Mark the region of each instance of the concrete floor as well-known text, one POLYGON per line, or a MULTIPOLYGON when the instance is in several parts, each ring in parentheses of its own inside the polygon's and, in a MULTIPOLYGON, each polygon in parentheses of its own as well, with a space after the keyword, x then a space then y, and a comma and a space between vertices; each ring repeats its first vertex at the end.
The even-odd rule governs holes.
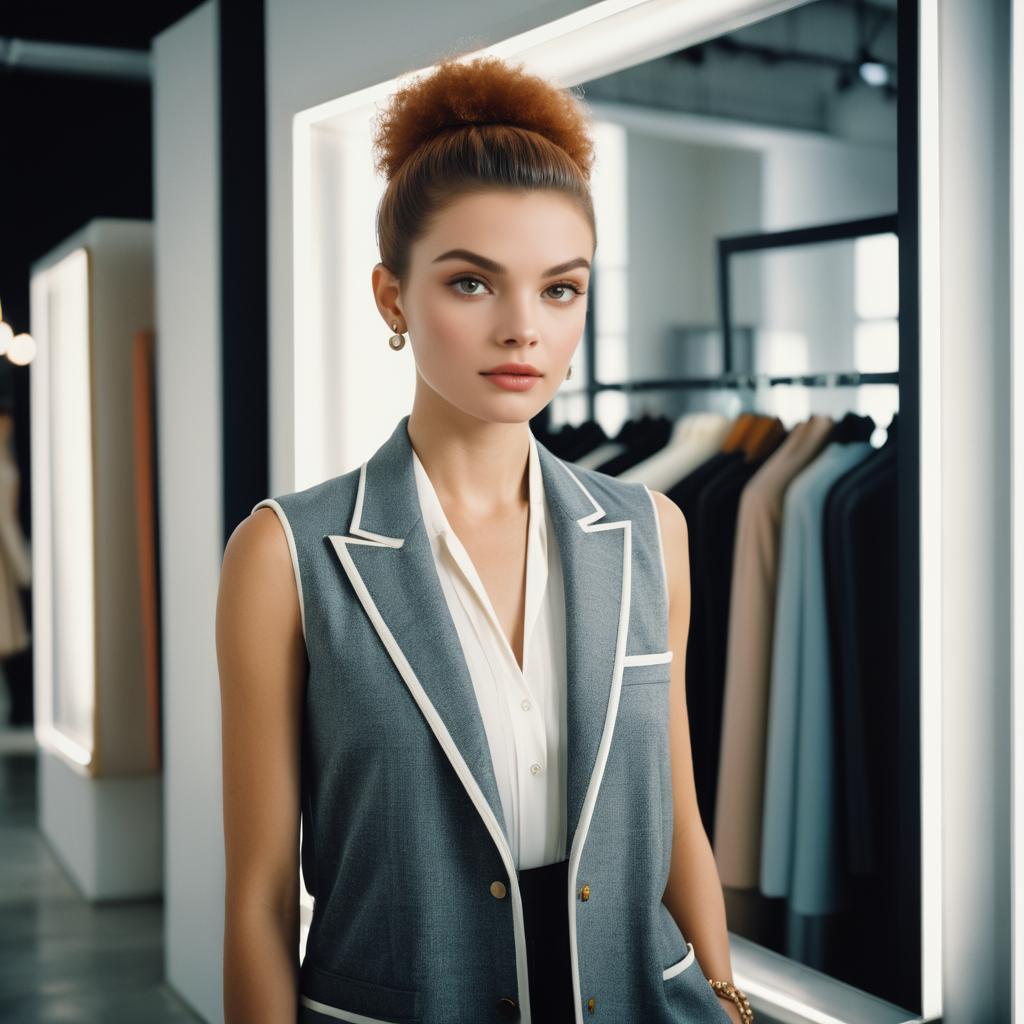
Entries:
POLYGON ((124 902, 94 906, 82 898, 67 878, 36 826, 36 758, 29 733, 0 735, 0 1022, 16 1024, 192 1024, 201 1020, 176 997, 164 981, 163 901, 124 902))

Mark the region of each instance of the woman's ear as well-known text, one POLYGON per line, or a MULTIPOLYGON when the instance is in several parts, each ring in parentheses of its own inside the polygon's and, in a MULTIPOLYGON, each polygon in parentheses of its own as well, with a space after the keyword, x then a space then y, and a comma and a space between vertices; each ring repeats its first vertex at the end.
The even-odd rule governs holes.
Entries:
POLYGON ((404 332, 406 328, 404 315, 401 308, 400 281, 383 263, 378 262, 373 268, 371 277, 374 296, 377 307, 388 327, 393 329, 393 325, 397 322, 399 332, 404 332))

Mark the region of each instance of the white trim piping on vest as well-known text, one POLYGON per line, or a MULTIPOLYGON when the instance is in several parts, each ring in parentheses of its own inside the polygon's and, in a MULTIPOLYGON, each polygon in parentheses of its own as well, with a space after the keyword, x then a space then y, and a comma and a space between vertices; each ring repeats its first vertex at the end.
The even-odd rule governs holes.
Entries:
POLYGON ((583 1024, 576 918, 576 885, 578 868, 608 756, 617 715, 621 690, 630 607, 632 555, 631 548, 631 519, 597 524, 606 513, 583 483, 562 460, 558 460, 594 507, 595 511, 577 520, 577 524, 586 532, 614 529, 623 529, 623 553, 622 586, 611 689, 605 721, 594 770, 589 784, 573 839, 568 868, 568 906, 575 1023, 583 1024))
POLYGON ((695 960, 695 953, 692 945, 687 941, 688 952, 682 959, 663 970, 663 979, 667 980, 681 973, 692 965, 695 960))
POLYGON ((660 519, 652 492, 646 484, 642 484, 650 500, 654 514, 655 526, 655 532, 657 537, 659 554, 661 562, 662 572, 663 590, 665 599, 666 615, 670 606, 667 572, 660 526, 660 519))
POLYGON ((624 656, 623 663, 626 666, 636 665, 657 664, 671 662, 673 655, 673 651, 669 649, 661 652, 639 653, 624 656))
POLYGON ((269 498, 261 501, 253 507, 250 514, 262 507, 272 508, 281 524, 285 533, 290 553, 299 602, 301 623, 304 642, 306 641, 306 628, 303 591, 298 562, 296 545, 291 527, 286 515, 277 500, 269 498))
POLYGON ((391 1024, 391 1022, 375 1017, 371 1017, 351 1011, 344 1010, 312 999, 304 995, 300 995, 300 1001, 303 1005, 316 1012, 329 1017, 354 1024, 391 1024))

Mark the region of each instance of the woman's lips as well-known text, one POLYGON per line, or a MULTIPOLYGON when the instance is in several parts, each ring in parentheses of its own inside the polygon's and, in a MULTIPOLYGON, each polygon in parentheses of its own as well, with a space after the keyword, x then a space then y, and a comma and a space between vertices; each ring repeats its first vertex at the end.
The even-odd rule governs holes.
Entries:
POLYGON ((533 387, 540 379, 540 375, 532 374, 512 373, 504 372, 496 373, 486 372, 481 374, 503 389, 513 391, 526 391, 533 387))

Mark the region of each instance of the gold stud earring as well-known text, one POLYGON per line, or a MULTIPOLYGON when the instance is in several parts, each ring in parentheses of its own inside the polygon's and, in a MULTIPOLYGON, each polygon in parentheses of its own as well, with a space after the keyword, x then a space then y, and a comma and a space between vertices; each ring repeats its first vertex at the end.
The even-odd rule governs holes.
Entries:
POLYGON ((573 372, 573 368, 572 364, 570 364, 565 378, 567 380, 572 378, 573 372))
POLYGON ((405 340, 404 335, 398 332, 398 322, 396 321, 391 325, 394 332, 389 339, 389 344, 392 350, 400 350, 405 345, 405 340))

